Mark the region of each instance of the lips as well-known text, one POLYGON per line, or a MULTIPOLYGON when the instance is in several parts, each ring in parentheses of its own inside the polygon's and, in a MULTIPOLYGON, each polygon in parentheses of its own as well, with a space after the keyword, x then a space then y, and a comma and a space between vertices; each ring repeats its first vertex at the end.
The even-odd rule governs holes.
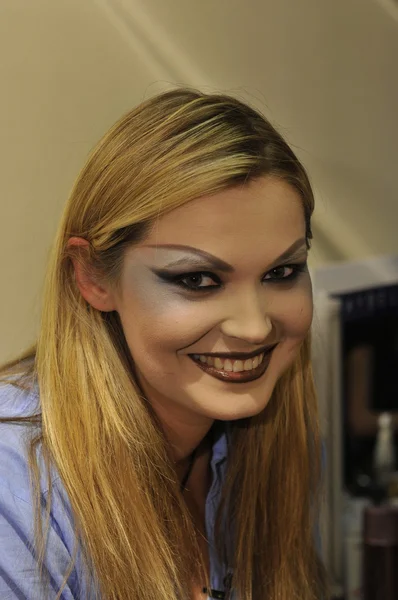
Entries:
POLYGON ((243 383, 256 380, 264 374, 270 362, 271 356, 276 344, 263 349, 249 354, 239 354, 235 353, 227 354, 196 354, 188 355, 197 366, 210 375, 223 381, 238 383, 243 383))

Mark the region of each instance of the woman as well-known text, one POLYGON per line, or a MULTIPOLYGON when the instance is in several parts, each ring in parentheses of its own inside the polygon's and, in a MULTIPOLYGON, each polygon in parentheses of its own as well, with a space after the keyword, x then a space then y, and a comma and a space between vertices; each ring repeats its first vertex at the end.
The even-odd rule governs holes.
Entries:
POLYGON ((311 286, 307 265, 313 197, 305 171, 283 139, 261 115, 233 98, 180 89, 152 98, 122 118, 99 143, 78 178, 60 225, 48 272, 38 346, 3 369, 1 441, 1 506, 6 518, 1 528, 2 598, 88 598, 154 600, 217 598, 284 600, 321 598, 325 595, 324 572, 314 544, 319 488, 319 440, 316 403, 310 363, 311 286))

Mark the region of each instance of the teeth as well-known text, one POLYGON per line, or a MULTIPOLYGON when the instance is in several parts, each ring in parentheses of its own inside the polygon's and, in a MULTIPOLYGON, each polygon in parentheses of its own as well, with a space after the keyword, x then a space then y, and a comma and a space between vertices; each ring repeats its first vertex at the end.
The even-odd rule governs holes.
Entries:
POLYGON ((239 360, 235 360, 233 366, 233 372, 241 372, 244 370, 243 367, 243 361, 239 360))
POLYGON ((224 370, 230 372, 232 372, 233 371, 233 367, 232 362, 228 359, 227 358, 224 362, 224 370))
POLYGON ((223 369, 223 363, 221 359, 217 357, 214 361, 214 367, 219 370, 222 369, 223 369))
POLYGON ((252 359, 247 359, 244 363, 244 370, 247 371, 252 370, 253 366, 253 362, 252 359))
POLYGON ((239 372, 252 370, 258 367, 262 362, 264 357, 264 353, 254 357, 254 358, 243 361, 241 360, 236 360, 224 359, 217 357, 212 357, 199 354, 194 354, 193 356, 194 360, 215 368, 215 369, 238 373, 239 372))

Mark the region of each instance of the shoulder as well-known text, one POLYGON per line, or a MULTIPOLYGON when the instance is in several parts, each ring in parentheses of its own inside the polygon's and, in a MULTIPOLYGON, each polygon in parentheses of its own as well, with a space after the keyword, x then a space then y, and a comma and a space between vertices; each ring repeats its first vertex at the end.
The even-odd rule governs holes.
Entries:
MULTIPOLYGON (((40 403, 38 390, 37 386, 30 390, 24 390, 13 385, 0 383, 0 489, 4 495, 6 491, 23 501, 32 505, 32 478, 30 466, 30 452, 31 442, 41 434, 40 416, 40 403), (32 420, 18 421, 17 418, 32 417, 32 420)), ((54 498, 58 498, 65 509, 68 504, 65 491, 58 473, 54 465, 50 465, 49 473, 43 457, 41 441, 34 450, 34 457, 38 467, 40 478, 40 491, 42 498, 46 497, 51 486, 54 498)), ((53 511, 57 505, 53 503, 53 511)))
POLYGON ((39 408, 39 397, 38 388, 35 384, 29 389, 24 389, 13 383, 0 381, 0 418, 27 416, 36 414, 39 408))
MULTIPOLYGON (((39 398, 37 392, 22 390, 12 385, 0 384, 0 585, 0 597, 18 598, 23 597, 41 598, 40 591, 37 596, 31 591, 39 585, 36 575, 36 562, 34 550, 34 525, 36 517, 29 463, 29 446, 31 441, 40 431, 40 425, 32 422, 1 421, 6 418, 28 417, 39 413, 39 398)), ((50 586, 55 590, 59 588, 68 569, 76 542, 72 512, 66 492, 55 470, 51 470, 48 478, 39 445, 36 454, 40 477, 40 501, 42 509, 46 506, 49 489, 49 481, 51 481, 51 494, 49 522, 45 559, 45 569, 50 577, 50 586)), ((72 571, 62 598, 74 599, 82 596, 76 592, 80 579, 77 568, 72 571)))
MULTIPOLYGON (((3 490, 7 490, 25 501, 30 501, 29 449, 30 442, 40 431, 39 426, 33 422, 22 422, 16 420, 22 417, 29 417, 39 413, 39 398, 36 390, 24 390, 10 383, 0 383, 0 485, 3 490)), ((38 456, 40 465, 40 456, 38 456)))

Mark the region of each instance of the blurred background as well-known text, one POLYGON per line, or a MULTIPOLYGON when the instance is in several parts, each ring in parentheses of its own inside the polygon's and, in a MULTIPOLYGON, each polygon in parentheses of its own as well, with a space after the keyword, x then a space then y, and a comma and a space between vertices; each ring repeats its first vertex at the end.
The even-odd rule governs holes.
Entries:
POLYGON ((336 595, 345 593, 347 600, 359 597, 355 577, 362 541, 356 499, 364 476, 373 481, 380 413, 390 415, 390 438, 394 439, 395 411, 398 407, 398 388, 378 393, 378 382, 385 379, 378 348, 387 348, 390 359, 397 350, 398 218, 397 118, 398 96, 398 0, 204 0, 1 0, 0 5, 0 158, 1 180, 0 213, 0 266, 2 277, 0 301, 0 363, 22 350, 35 339, 40 311, 40 294, 48 254, 61 212, 74 181, 91 147, 121 114, 148 97, 176 85, 192 85, 206 91, 226 91, 259 108, 283 134, 308 169, 315 191, 317 206, 313 227, 315 236, 311 257, 316 299, 315 338, 315 364, 321 404, 323 434, 328 451, 327 484, 324 523, 324 551, 336 595), (347 573, 347 556, 353 562, 347 573))

